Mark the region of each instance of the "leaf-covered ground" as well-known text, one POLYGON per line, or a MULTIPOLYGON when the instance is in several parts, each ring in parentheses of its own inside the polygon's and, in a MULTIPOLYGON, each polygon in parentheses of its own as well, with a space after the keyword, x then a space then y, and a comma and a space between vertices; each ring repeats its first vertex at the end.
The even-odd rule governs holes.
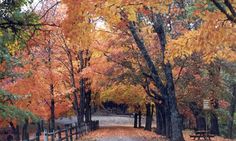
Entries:
MULTIPOLYGON (((99 129, 95 131, 89 133, 82 137, 79 141, 168 141, 162 136, 158 135, 153 132, 146 131, 142 129, 129 127, 115 126, 111 127, 102 127, 99 129)), ((186 141, 192 141, 194 140, 190 138, 191 131, 184 131, 184 137, 186 141)), ((212 139, 212 141, 232 141, 234 140, 226 139, 217 136, 212 139)), ((201 141, 204 141, 204 139, 201 139, 201 141)))
MULTIPOLYGON (((93 132, 91 132, 83 136, 79 141, 166 141, 165 138, 152 132, 146 131, 142 129, 134 128, 132 128, 133 124, 133 117, 129 115, 115 115, 109 114, 105 115, 104 113, 95 113, 97 114, 92 117, 93 120, 99 120, 100 127, 101 128, 93 132)), ((69 118, 63 118, 59 120, 57 120, 57 123, 65 124, 69 123, 73 123, 76 122, 76 117, 73 117, 69 118)), ((190 137, 189 135, 193 132, 189 130, 185 130, 184 133, 184 137, 186 141, 193 141, 190 137)), ((211 140, 214 141, 230 141, 232 140, 221 138, 223 137, 215 137, 211 140)), ((142 118, 142 126, 144 126, 145 118, 142 118)), ((153 121, 153 127, 155 127, 155 121, 153 121)))
POLYGON ((164 141, 163 137, 160 136, 152 132, 146 131, 145 131, 142 129, 135 128, 129 127, 118 127, 112 126, 114 127, 106 127, 100 128, 100 129, 90 133, 80 139, 79 141, 158 141, 156 140, 164 141))

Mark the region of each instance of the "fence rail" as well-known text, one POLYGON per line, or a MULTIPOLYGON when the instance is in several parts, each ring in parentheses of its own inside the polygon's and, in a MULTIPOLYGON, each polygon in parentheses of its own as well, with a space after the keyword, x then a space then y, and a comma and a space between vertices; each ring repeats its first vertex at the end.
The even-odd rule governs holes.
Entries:
MULTIPOLYGON (((79 139, 80 136, 82 136, 90 131, 91 131, 95 130, 99 128, 99 121, 92 121, 88 123, 81 123, 79 126, 76 122, 76 124, 67 124, 64 129, 62 129, 59 127, 57 127, 57 130, 52 132, 49 132, 45 129, 43 133, 43 141, 64 141, 62 140, 68 141, 72 141, 78 139, 79 139)), ((40 138, 41 134, 37 132, 35 137, 28 140, 31 141, 40 141, 40 138)), ((26 139, 25 141, 27 141, 26 139)))

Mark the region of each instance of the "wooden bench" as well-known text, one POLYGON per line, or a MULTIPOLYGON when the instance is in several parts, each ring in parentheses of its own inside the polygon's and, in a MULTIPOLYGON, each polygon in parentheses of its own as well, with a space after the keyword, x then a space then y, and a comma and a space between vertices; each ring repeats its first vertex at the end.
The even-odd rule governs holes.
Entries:
POLYGON ((190 135, 190 138, 193 138, 194 141, 195 139, 200 140, 201 138, 205 138, 203 139, 208 140, 206 139, 211 140, 212 137, 213 139, 214 135, 210 134, 204 134, 206 135, 200 134, 193 134, 195 135, 190 135))

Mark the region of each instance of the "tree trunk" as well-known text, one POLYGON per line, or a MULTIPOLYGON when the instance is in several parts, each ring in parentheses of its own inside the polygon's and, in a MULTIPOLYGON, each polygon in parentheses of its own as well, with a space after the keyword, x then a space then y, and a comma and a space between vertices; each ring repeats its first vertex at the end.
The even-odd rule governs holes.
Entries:
MULTIPOLYGON (((49 131, 53 131, 55 128, 55 108, 54 93, 54 88, 52 76, 53 75, 49 75, 50 81, 51 81, 49 87, 51 99, 50 106, 49 104, 51 115, 49 124, 51 124, 50 128, 51 127, 50 129, 49 127, 49 131)), ((52 74, 52 52, 51 43, 49 40, 47 49, 48 55, 48 61, 49 67, 48 67, 50 74, 52 74)))
POLYGON ((88 122, 86 123, 90 122, 91 116, 91 108, 90 104, 91 100, 91 92, 90 87, 88 91, 86 94, 86 103, 85 101, 86 105, 85 103, 86 107, 85 110, 86 108, 85 113, 85 122, 88 122))
POLYGON ((74 109, 76 114, 77 120, 78 125, 79 125, 81 121, 80 120, 80 113, 78 103, 78 98, 77 93, 78 95, 78 90, 76 86, 75 79, 75 75, 74 77, 75 73, 74 68, 72 55, 70 50, 63 36, 62 37, 64 44, 64 46, 62 46, 66 53, 68 58, 69 68, 70 84, 72 86, 70 87, 74 89, 73 92, 74 101, 72 102, 73 104, 74 109))
POLYGON ((20 129, 19 125, 16 125, 16 129, 15 136, 16 134, 15 138, 16 136, 16 141, 20 141, 20 129))
POLYGON ((190 105, 189 106, 195 118, 196 122, 196 130, 205 130, 206 128, 206 120, 204 115, 202 109, 198 108, 197 104, 195 103, 197 102, 192 102, 188 104, 190 105))
POLYGON ((139 119, 138 120, 138 124, 139 122, 138 126, 139 128, 143 127, 141 126, 141 122, 142 114, 140 110, 139 109, 138 115, 139 119))
POLYGON ((79 106, 80 110, 80 121, 83 122, 84 122, 84 113, 85 109, 84 104, 85 106, 84 102, 85 104, 85 93, 84 86, 85 88, 84 84, 84 80, 83 77, 80 81, 80 108, 79 106))
POLYGON ((211 116, 210 120, 211 124, 210 131, 210 133, 216 135, 220 135, 219 131, 219 127, 217 115, 215 113, 211 113, 211 114, 210 118, 211 116))
POLYGON ((13 123, 14 122, 11 122, 9 123, 13 131, 14 137, 15 135, 15 140, 18 141, 20 141, 20 136, 19 125, 16 125, 16 128, 13 123))
POLYGON ((162 135, 165 136, 166 136, 166 121, 164 107, 163 105, 155 103, 156 111, 156 131, 157 133, 162 135))
MULTIPOLYGON (((80 121, 83 122, 84 122, 85 108, 85 80, 86 79, 82 78, 80 80, 80 108, 79 106, 80 110, 80 121)), ((85 64, 84 63, 83 55, 83 51, 80 50, 78 53, 78 58, 77 56, 79 63, 80 61, 79 68, 78 72, 81 73, 84 68, 85 64)))
POLYGON ((196 116, 195 115, 196 121, 196 130, 205 130, 206 128, 206 121, 205 117, 201 114, 196 116))
POLYGON ((50 84, 50 88, 51 98, 51 103, 50 107, 51 115, 51 127, 50 131, 53 132, 51 131, 55 130, 55 108, 54 93, 54 89, 53 84, 50 84))
MULTIPOLYGON (((174 141, 182 141, 184 140, 182 130, 182 126, 183 128, 182 122, 177 106, 177 102, 175 92, 175 90, 171 65, 168 60, 166 64, 165 61, 165 51, 166 41, 166 37, 163 24, 163 20, 160 14, 155 14, 153 18, 153 23, 154 21, 153 27, 158 36, 161 48, 162 54, 162 66, 164 69, 165 77, 167 81, 166 88, 165 86, 166 92, 162 90, 161 92, 165 99, 165 102, 167 110, 170 110, 167 112, 170 112, 171 134, 171 140, 174 141)), ((166 118, 167 118, 169 114, 166 114, 166 118)), ((168 123, 167 121, 166 124, 168 123)))
POLYGON ((41 120, 40 122, 41 132, 44 131, 44 120, 41 120))
POLYGON ((137 122, 138 114, 136 113, 134 113, 134 128, 137 128, 137 122))
MULTIPOLYGON (((167 83, 165 89, 166 89, 166 93, 163 93, 163 90, 162 93, 166 97, 165 100, 166 108, 170 110, 171 128, 171 140, 174 141, 182 141, 184 140, 182 132, 182 122, 177 106, 177 102, 175 92, 175 90, 171 65, 168 60, 166 64, 165 61, 165 51, 166 41, 166 37, 163 24, 163 20, 160 14, 156 14, 153 18, 154 18, 153 21, 154 22, 153 27, 158 36, 162 52, 162 67, 164 68, 165 76, 167 83)), ((166 114, 166 116, 167 118, 169 114, 166 114)))
POLYGON ((22 129, 22 140, 28 140, 29 139, 28 126, 28 119, 25 119, 25 122, 22 129))
POLYGON ((182 141, 184 140, 182 132, 182 121, 181 121, 177 107, 176 97, 175 94, 175 90, 173 80, 172 72, 170 63, 165 64, 165 51, 166 39, 163 25, 163 21, 161 15, 159 14, 154 14, 153 19, 153 27, 158 36, 161 48, 162 54, 162 66, 164 70, 165 74, 165 77, 167 81, 167 85, 166 86, 164 85, 158 72, 158 67, 155 66, 147 50, 143 40, 140 38, 138 34, 134 23, 132 22, 129 23, 129 28, 134 39, 142 55, 145 60, 148 67, 151 73, 151 77, 154 82, 155 86, 158 88, 165 100, 165 107, 167 108, 168 114, 166 114, 167 118, 170 110, 170 116, 171 120, 167 122, 166 123, 166 124, 170 122, 171 126, 171 140, 174 141, 182 141))
POLYGON ((145 126, 144 130, 148 130, 151 131, 152 116, 151 109, 151 105, 152 104, 148 103, 146 105, 146 119, 145 126))
POLYGON ((172 129, 171 125, 172 127, 171 122, 171 115, 170 108, 168 100, 168 97, 166 96, 164 96, 165 101, 163 105, 164 107, 163 108, 164 112, 163 110, 165 117, 164 115, 165 119, 164 118, 165 122, 165 129, 164 127, 165 131, 165 134, 167 138, 171 138, 171 129, 172 129))
POLYGON ((233 84, 233 89, 232 98, 230 104, 229 111, 230 117, 228 121, 228 126, 227 124, 228 128, 228 138, 231 138, 232 140, 233 136, 233 124, 234 116, 236 105, 236 83, 234 86, 233 84))
POLYGON ((75 89, 73 92, 74 99, 73 106, 74 104, 74 108, 77 118, 77 122, 79 126, 81 122, 80 117, 80 113, 78 103, 78 95, 77 97, 78 90, 76 88, 74 73, 74 68, 72 60, 71 52, 70 52, 68 48, 68 52, 67 54, 69 59, 70 67, 70 79, 71 87, 75 89))

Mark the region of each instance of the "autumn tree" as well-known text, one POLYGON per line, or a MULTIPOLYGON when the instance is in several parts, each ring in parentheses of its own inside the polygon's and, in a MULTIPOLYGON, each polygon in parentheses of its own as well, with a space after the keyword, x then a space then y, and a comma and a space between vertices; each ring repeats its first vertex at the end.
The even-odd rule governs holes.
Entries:
MULTIPOLYGON (((29 38, 30 30, 24 30, 22 24, 17 24, 25 18, 28 18, 28 22, 37 24, 37 16, 32 12, 27 15, 25 15, 25 11, 20 10, 22 6, 30 4, 27 2, 29 1, 23 2, 25 1, 18 1, 14 3, 7 3, 7 1, 4 1, 0 3, 1 10, 0 12, 1 16, 0 21, 0 47, 1 45, 0 54, 0 63, 1 67, 0 72, 0 83, 4 83, 6 79, 10 79, 13 81, 18 78, 22 76, 22 74, 18 73, 13 70, 15 67, 23 66, 19 59, 16 55, 16 52, 20 50, 25 45, 25 41, 29 38)), ((1 88, 1 101, 3 113, 2 118, 7 119, 8 117, 13 120, 15 115, 16 117, 18 113, 21 117, 26 118, 29 113, 25 113, 21 110, 13 106, 8 107, 10 103, 11 106, 15 100, 14 95, 10 96, 12 94, 2 89, 3 88, 1 84, 0 90, 1 88), (9 113, 9 109, 6 108, 10 108, 11 113, 9 113), (9 100, 11 101, 9 104, 9 100)))

